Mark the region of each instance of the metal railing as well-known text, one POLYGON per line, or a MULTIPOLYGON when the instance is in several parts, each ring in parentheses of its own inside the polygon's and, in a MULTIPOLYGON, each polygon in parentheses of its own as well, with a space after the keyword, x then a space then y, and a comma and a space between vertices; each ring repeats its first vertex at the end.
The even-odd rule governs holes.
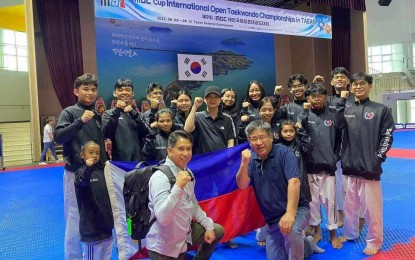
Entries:
POLYGON ((375 94, 382 92, 390 92, 388 93, 397 92, 407 91, 413 89, 414 87, 409 80, 405 72, 401 72, 383 73, 372 68, 369 68, 369 74, 373 75, 374 90, 375 94))

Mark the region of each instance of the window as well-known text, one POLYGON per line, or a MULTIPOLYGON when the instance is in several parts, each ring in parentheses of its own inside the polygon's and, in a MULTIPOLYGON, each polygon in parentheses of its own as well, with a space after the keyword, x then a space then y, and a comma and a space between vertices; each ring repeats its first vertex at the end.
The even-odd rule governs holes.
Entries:
POLYGON ((372 46, 368 48, 368 57, 369 67, 373 69, 377 72, 385 73, 394 72, 401 72, 402 70, 403 49, 402 44, 398 43, 400 44, 396 44, 377 46, 372 46))
POLYGON ((27 34, 23 32, 14 31, 5 29, 0 29, 0 69, 19 71, 28 71, 28 62, 27 39, 27 34))

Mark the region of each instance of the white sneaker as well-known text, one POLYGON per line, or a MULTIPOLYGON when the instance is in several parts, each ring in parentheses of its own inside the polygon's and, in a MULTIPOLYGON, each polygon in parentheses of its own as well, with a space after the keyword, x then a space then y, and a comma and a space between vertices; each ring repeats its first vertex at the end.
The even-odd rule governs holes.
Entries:
POLYGON ((45 162, 39 162, 39 165, 47 165, 47 163, 45 162))

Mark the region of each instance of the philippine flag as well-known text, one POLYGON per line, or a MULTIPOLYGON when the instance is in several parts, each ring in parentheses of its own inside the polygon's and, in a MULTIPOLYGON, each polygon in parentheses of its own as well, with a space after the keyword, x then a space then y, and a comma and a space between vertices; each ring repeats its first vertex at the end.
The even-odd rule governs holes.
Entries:
POLYGON ((212 58, 211 56, 201 55, 177 54, 178 66, 178 70, 179 80, 186 81, 213 81, 213 77, 212 58))

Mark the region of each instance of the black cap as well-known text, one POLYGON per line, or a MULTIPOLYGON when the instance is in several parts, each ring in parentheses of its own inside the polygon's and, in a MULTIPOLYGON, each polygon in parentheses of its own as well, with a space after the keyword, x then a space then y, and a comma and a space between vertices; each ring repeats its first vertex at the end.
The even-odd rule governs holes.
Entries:
POLYGON ((206 88, 204 97, 206 98, 209 94, 213 93, 219 95, 217 96, 221 97, 221 91, 218 87, 214 86, 208 86, 210 87, 206 88))

